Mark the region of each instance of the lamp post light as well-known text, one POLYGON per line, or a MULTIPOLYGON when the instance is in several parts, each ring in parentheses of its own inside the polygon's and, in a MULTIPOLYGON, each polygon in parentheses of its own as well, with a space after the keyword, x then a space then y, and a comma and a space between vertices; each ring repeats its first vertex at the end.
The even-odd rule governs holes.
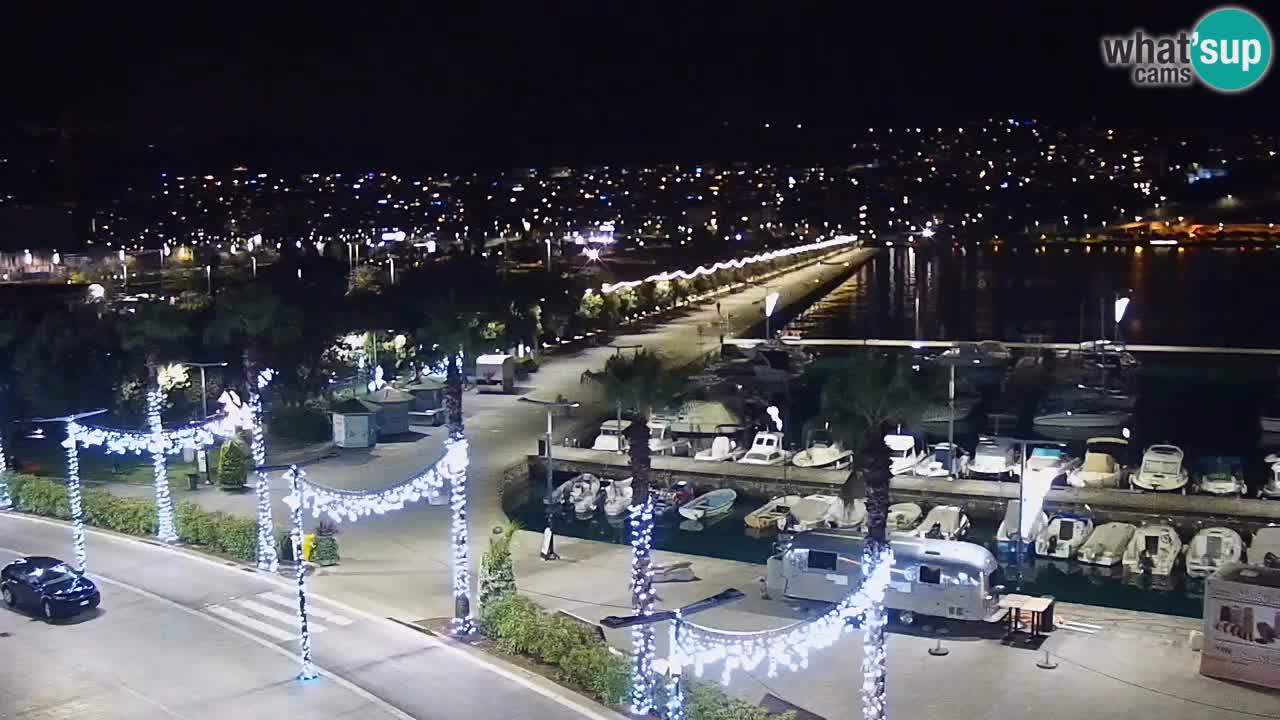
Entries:
POLYGON ((211 265, 206 265, 205 269, 206 273, 207 293, 212 297, 212 284, 211 265))
POLYGON ((655 612, 648 615, 608 616, 600 620, 600 625, 610 629, 619 629, 668 621, 672 622, 667 659, 664 664, 667 678, 667 703, 665 716, 667 720, 685 720, 684 694, 681 682, 683 663, 680 659, 679 645, 685 617, 735 602, 744 598, 744 592, 731 588, 709 597, 695 602, 678 609, 655 612))
MULTIPOLYGON (((228 367, 228 362, 194 362, 182 361, 177 363, 182 366, 198 368, 200 372, 202 413, 202 420, 206 420, 209 416, 207 402, 206 367, 228 367)), ((211 471, 206 450, 202 447, 197 450, 198 456, 203 462, 207 484, 212 484, 211 471)))
POLYGON ((1114 323, 1115 329, 1115 339, 1117 343, 1121 343, 1121 322, 1125 314, 1130 303, 1130 298, 1126 296, 1121 297, 1117 292, 1113 306, 1114 323))
POLYGON ((565 408, 575 408, 580 406, 579 402, 566 400, 548 401, 541 401, 522 396, 520 401, 542 406, 546 408, 547 427, 546 438, 547 463, 546 472, 546 483, 544 501, 546 512, 546 525, 543 546, 540 552, 540 556, 545 562, 560 559, 554 548, 554 503, 552 498, 554 473, 553 458, 553 417, 556 409, 565 408))
POLYGON ((767 293, 764 299, 765 327, 765 337, 766 341, 771 340, 771 318, 781 294, 775 290, 767 293))

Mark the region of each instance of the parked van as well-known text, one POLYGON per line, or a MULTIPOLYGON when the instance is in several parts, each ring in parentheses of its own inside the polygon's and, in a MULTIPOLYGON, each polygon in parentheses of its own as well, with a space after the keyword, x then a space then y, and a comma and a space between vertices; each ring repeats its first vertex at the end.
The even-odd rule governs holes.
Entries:
MULTIPOLYGON (((931 616, 970 621, 997 622, 1006 612, 998 607, 1003 577, 995 558, 986 548, 966 542, 910 537, 894 537, 890 540, 894 556, 890 588, 886 591, 885 605, 899 622, 910 626, 918 616, 931 616)), ((821 529, 795 535, 785 549, 768 560, 765 587, 766 596, 837 603, 861 584, 864 537, 856 531, 821 529)))

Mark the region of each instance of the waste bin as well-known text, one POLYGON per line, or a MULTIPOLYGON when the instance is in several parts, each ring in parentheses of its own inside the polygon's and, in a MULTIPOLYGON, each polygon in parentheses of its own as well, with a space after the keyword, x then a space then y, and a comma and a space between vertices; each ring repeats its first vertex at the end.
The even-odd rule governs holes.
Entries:
POLYGON ((303 534, 302 551, 304 561, 310 561, 315 545, 317 535, 314 533, 303 534))
POLYGON ((194 491, 198 489, 200 477, 198 473, 187 473, 188 490, 194 491))
POLYGON ((1042 632, 1052 632, 1055 628, 1055 611, 1056 601, 1054 596, 1042 596, 1049 601, 1047 608, 1041 617, 1042 632))

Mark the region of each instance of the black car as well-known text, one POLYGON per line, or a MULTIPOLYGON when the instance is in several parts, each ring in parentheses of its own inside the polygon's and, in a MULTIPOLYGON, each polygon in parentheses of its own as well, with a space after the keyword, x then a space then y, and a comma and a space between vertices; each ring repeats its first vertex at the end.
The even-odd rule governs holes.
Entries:
POLYGON ((92 581, 60 560, 45 556, 31 556, 13 561, 0 570, 0 598, 11 608, 24 607, 38 612, 47 619, 69 617, 97 607, 100 602, 100 592, 92 581))

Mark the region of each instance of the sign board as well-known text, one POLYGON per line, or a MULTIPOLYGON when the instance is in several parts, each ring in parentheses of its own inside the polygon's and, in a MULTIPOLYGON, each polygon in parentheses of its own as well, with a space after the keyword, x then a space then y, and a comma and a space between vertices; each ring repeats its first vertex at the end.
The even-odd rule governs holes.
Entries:
POLYGON ((1204 644, 1201 654, 1201 674, 1221 679, 1250 683, 1280 689, 1280 570, 1235 564, 1220 568, 1206 583, 1204 612, 1204 644))

